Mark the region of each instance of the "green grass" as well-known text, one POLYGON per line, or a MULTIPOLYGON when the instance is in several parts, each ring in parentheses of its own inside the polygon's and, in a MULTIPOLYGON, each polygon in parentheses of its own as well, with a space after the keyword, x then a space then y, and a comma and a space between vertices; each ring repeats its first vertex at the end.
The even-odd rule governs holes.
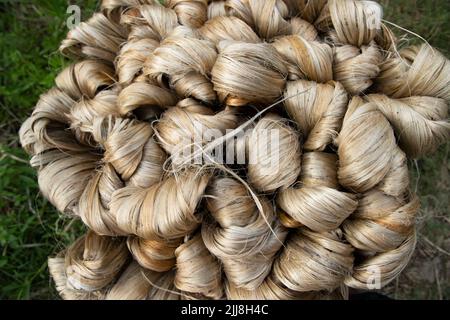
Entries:
MULTIPOLYGON (((0 41, 1 55, 0 84, 1 110, 0 121, 2 132, 9 133, 2 136, 0 142, 8 143, 15 140, 16 130, 22 121, 29 113, 41 93, 49 89, 53 84, 55 76, 67 62, 58 52, 59 44, 64 37, 68 30, 65 24, 67 17, 66 11, 69 1, 65 0, 46 0, 32 1, 4 0, 0 2, 1 13, 0 28, 1 32, 0 41)), ((78 3, 82 8, 82 16, 88 19, 96 5, 96 1, 70 1, 70 3, 78 3)))
MULTIPOLYGON (((432 156, 410 164, 413 181, 413 185, 420 197, 421 205, 418 227, 419 234, 417 248, 410 264, 397 281, 383 290, 395 298, 404 299, 450 299, 450 258, 443 251, 450 252, 450 204, 449 200, 450 188, 450 180, 449 176, 450 164, 449 158, 450 142, 439 149, 437 153, 432 156)), ((385 19, 422 36, 432 45, 437 48, 448 57, 450 56, 450 2, 446 0, 380 0, 384 8, 385 19)), ((409 33, 404 44, 414 44, 422 42, 415 36, 409 33)), ((398 29, 396 30, 402 35, 402 30, 398 29)))
MULTIPOLYGON (((28 165, 28 157, 19 147, 17 132, 22 122, 29 114, 41 94, 53 86, 54 77, 68 62, 57 51, 60 42, 68 31, 65 25, 68 0, 13 1, 0 1, 0 52, 1 56, 0 71, 0 299, 52 298, 56 296, 47 274, 46 257, 57 252, 73 241, 83 228, 80 223, 60 216, 52 206, 40 196, 35 173, 28 165)), ((83 18, 88 18, 96 6, 97 1, 70 1, 81 6, 83 18)))
POLYGON ((0 216, 0 281, 1 289, 0 298, 45 298, 54 296, 46 274, 46 256, 60 250, 73 241, 83 228, 79 222, 68 218, 62 218, 58 215, 50 204, 38 195, 39 190, 36 183, 35 172, 21 159, 26 159, 26 155, 18 148, 8 148, 3 146, 0 150, 2 157, 0 161, 0 188, 1 192, 0 205, 2 212, 0 216))
MULTIPOLYGON (((384 10, 385 20, 396 24, 423 37, 431 44, 449 57, 450 51, 449 45, 450 37, 450 2, 445 0, 381 0, 380 2, 383 6, 384 10)), ((411 34, 408 35, 409 44, 419 43, 423 41, 411 34)))
MULTIPOLYGON (((35 172, 29 167, 27 155, 20 149, 17 133, 21 123, 30 113, 40 94, 52 87, 54 76, 69 62, 58 54, 57 49, 68 30, 65 25, 67 4, 80 4, 83 19, 89 18, 98 3, 94 0, 69 1, 65 0, 48 0, 10 1, 0 0, 0 214, 0 299, 32 299, 57 297, 49 279, 46 262, 48 256, 56 253, 74 240, 83 228, 80 223, 69 218, 61 217, 39 193, 35 172)), ((417 162, 417 170, 413 166, 412 173, 418 179, 418 189, 422 202, 420 225, 420 239, 417 252, 409 268, 396 283, 384 290, 396 298, 450 298, 449 285, 449 258, 438 249, 450 251, 449 204, 448 195, 450 191, 448 172, 450 165, 448 159, 449 144, 441 148, 435 156, 417 162), (428 269, 433 270, 428 277, 422 277, 428 269)), ((449 56, 450 50, 449 45, 450 35, 449 16, 450 12, 448 0, 413 1, 409 0, 383 0, 386 19, 424 36, 433 45, 449 56)), ((410 35, 411 44, 419 40, 410 35)))

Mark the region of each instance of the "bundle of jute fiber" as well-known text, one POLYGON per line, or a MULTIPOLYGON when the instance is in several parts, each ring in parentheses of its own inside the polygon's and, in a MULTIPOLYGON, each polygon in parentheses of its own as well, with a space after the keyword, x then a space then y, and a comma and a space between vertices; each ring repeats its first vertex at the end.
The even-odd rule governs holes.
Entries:
POLYGON ((419 207, 418 197, 410 190, 408 160, 428 155, 449 139, 448 104, 450 97, 450 61, 427 44, 403 48, 383 21, 381 8, 376 2, 351 0, 165 0, 103 0, 100 12, 68 33, 59 50, 76 60, 56 77, 54 88, 42 95, 33 112, 20 129, 21 146, 30 154, 42 193, 62 214, 80 218, 87 227, 87 233, 47 263, 59 293, 66 299, 346 299, 350 289, 379 289, 395 279, 408 263, 416 244, 415 222, 419 207))

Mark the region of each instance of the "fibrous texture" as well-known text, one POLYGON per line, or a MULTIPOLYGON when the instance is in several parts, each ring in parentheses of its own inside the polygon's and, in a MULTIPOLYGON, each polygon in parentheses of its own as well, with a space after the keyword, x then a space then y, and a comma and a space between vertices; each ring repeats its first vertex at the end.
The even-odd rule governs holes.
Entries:
POLYGON ((426 45, 401 48, 391 30, 382 23, 382 10, 376 2, 352 0, 102 0, 100 12, 68 33, 59 50, 76 60, 56 77, 55 87, 43 95, 19 132, 22 146, 31 155, 31 165, 36 168, 41 192, 60 212, 81 219, 89 231, 57 256, 49 259, 49 269, 61 297, 69 299, 346 299, 349 289, 378 289, 395 279, 407 264, 415 248, 415 221, 419 206, 418 198, 410 189, 408 158, 426 157, 449 139, 448 104, 450 97, 450 62, 436 50, 426 45))

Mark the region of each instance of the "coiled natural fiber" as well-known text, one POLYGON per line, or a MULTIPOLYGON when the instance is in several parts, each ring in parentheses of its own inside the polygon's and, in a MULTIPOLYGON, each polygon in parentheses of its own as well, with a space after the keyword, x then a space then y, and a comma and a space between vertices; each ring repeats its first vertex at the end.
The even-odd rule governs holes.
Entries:
POLYGON ((408 158, 424 157, 449 139, 448 104, 450 97, 450 61, 427 44, 400 49, 392 32, 382 21, 380 6, 370 1, 344 0, 103 0, 100 12, 68 33, 59 50, 77 61, 58 74, 55 87, 43 95, 19 132, 23 148, 32 156, 31 165, 38 170, 39 185, 44 196, 62 213, 80 218, 90 230, 57 257, 49 259, 49 270, 63 299, 301 299, 347 298, 348 288, 371 289, 376 282, 382 287, 395 279, 407 264, 415 246, 415 219, 419 206, 418 197, 409 190, 408 158), (263 137, 263 132, 277 132, 276 157, 265 148, 271 143, 263 137), (228 155, 231 162, 218 163, 211 150, 228 155), (214 139, 204 135, 214 131, 214 139))

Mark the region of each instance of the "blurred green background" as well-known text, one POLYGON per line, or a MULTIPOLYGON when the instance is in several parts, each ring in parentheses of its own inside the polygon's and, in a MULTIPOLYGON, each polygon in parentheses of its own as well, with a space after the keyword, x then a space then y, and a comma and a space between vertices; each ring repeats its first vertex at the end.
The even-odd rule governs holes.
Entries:
MULTIPOLYGON (((78 221, 60 216, 39 194, 35 173, 28 165, 28 156, 20 149, 17 133, 21 123, 30 113, 40 94, 52 87, 54 77, 69 62, 56 51, 60 42, 68 31, 65 22, 69 15, 66 11, 69 4, 78 4, 82 9, 82 20, 88 19, 99 4, 94 0, 69 1, 65 0, 0 0, 0 210, 0 299, 44 299, 57 297, 47 272, 47 256, 57 253, 76 238, 84 228, 78 221)), ((416 252, 409 266, 398 280, 382 290, 390 296, 399 299, 450 299, 450 227, 449 198, 450 184, 448 171, 450 166, 448 156, 450 144, 446 144, 432 157, 410 163, 413 187, 421 197, 422 207, 419 218, 419 241, 416 252)), ((385 10, 385 19, 421 35, 449 57, 450 51, 450 0, 381 0, 385 10)), ((410 34, 405 41, 412 43, 419 41, 410 34)))

